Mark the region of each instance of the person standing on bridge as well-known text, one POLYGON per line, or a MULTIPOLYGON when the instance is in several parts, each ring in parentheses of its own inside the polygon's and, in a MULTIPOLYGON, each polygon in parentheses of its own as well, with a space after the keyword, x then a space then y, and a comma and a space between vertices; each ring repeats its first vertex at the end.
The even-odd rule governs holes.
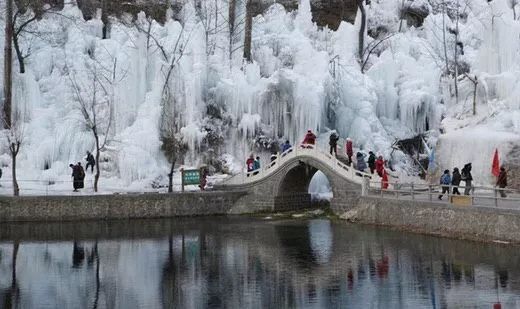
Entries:
POLYGON ((458 188, 460 185, 461 179, 461 175, 458 168, 456 167, 455 167, 452 174, 452 178, 453 192, 452 194, 455 195, 460 195, 458 188))
POLYGON ((465 186, 464 195, 470 195, 470 194, 472 187, 472 181, 473 179, 471 173, 472 165, 471 163, 467 163, 462 170, 461 177, 462 180, 465 181, 465 186))
POLYGON ((255 163, 254 156, 252 153, 248 159, 247 158, 246 164, 248 175, 249 177, 249 173, 253 171, 254 169, 255 163))
POLYGON ((332 155, 334 151, 334 153, 337 157, 337 143, 339 139, 339 137, 336 131, 332 131, 329 138, 330 152, 331 156, 332 155))
POLYGON ((307 146, 310 145, 315 145, 316 137, 316 135, 311 131, 313 130, 309 129, 306 134, 302 143, 302 147, 305 148, 314 148, 311 146, 307 146))
POLYGON ((496 186, 498 186, 500 190, 499 191, 502 198, 506 198, 507 197, 506 193, 504 189, 506 188, 507 184, 507 173, 505 168, 501 166, 499 175, 497 179, 496 186))
POLYGON ((366 170, 367 166, 365 160, 366 155, 360 152, 357 152, 356 158, 357 160, 357 168, 358 170, 363 172, 366 170))
POLYGON ((446 193, 449 195, 450 191, 449 185, 450 185, 452 180, 450 174, 449 170, 445 170, 443 175, 442 175, 440 179, 440 183, 442 187, 442 192, 437 199, 442 200, 443 195, 446 193))
POLYGON ((376 158, 375 154, 371 151, 369 151, 368 164, 371 174, 374 174, 374 172, 376 168, 376 158))
POLYGON ((292 148, 291 144, 290 144, 289 140, 286 140, 284 144, 282 146, 282 153, 284 153, 288 151, 288 150, 292 148))
POLYGON ((353 149, 353 144, 351 139, 349 138, 347 138, 346 143, 346 152, 348 159, 348 164, 351 165, 352 165, 353 149))
POLYGON ((254 171, 255 171, 253 175, 257 175, 259 172, 261 167, 260 162, 260 157, 258 156, 257 156, 255 161, 254 159, 254 171))
POLYGON ((379 156, 377 160, 375 162, 375 167, 376 171, 379 176, 379 177, 383 177, 384 167, 384 160, 382 156, 379 156))

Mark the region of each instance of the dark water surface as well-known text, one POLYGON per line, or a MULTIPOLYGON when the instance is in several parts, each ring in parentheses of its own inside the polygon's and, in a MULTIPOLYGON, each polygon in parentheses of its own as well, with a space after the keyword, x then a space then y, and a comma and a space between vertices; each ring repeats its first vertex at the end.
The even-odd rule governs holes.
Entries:
POLYGON ((503 308, 520 308, 520 248, 452 240, 405 233, 320 219, 306 221, 274 220, 223 217, 162 220, 72 223, 60 224, 0 224, 0 308, 302 308, 492 308, 499 301, 503 308))

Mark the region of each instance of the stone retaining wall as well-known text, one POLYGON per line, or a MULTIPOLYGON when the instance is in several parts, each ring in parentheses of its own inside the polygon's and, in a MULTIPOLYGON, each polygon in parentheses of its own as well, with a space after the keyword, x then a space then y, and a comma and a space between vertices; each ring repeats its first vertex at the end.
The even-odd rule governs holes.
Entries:
POLYGON ((154 194, 98 195, 94 196, 56 196, 34 197, 0 197, 0 222, 47 221, 63 221, 101 219, 157 218, 164 217, 208 215, 224 215, 229 213, 235 202, 246 194, 242 192, 198 192, 196 193, 154 194))
POLYGON ((333 211, 343 219, 366 224, 382 225, 415 232, 480 241, 502 241, 520 243, 520 211, 483 207, 460 207, 432 202, 381 199, 377 197, 360 197, 348 207, 333 208, 333 211))

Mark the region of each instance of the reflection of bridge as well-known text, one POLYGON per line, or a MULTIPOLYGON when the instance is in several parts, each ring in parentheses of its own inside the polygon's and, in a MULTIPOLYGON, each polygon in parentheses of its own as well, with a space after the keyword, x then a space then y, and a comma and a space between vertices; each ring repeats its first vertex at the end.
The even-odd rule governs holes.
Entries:
POLYGON ((337 159, 336 156, 324 152, 310 145, 309 148, 294 147, 281 154, 277 159, 262 169, 252 172, 235 175, 223 183, 217 186, 217 189, 239 191, 245 191, 249 193, 241 202, 237 203, 237 212, 243 210, 244 207, 254 207, 254 211, 268 209, 274 206, 274 210, 285 210, 309 206, 311 200, 308 190, 311 179, 318 170, 324 173, 329 180, 333 193, 332 204, 346 198, 351 198, 361 193, 361 187, 364 178, 370 178, 374 176, 358 171, 337 159))

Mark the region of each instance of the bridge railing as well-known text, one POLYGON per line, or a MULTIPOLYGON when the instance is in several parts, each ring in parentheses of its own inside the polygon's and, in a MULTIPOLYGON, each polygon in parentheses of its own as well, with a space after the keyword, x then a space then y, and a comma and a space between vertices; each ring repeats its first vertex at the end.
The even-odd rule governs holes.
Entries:
POLYGON ((296 157, 305 156, 311 157, 320 161, 328 165, 332 169, 340 175, 356 183, 361 184, 364 178, 375 179, 380 177, 360 171, 355 170, 355 168, 342 162, 334 155, 320 150, 316 145, 304 144, 292 147, 284 152, 277 155, 276 159, 270 162, 259 169, 247 172, 243 172, 231 177, 224 183, 231 185, 245 184, 254 182, 269 176, 273 173, 286 162, 296 157))
POLYGON ((496 187, 486 186, 474 186, 468 187, 469 195, 464 195, 466 186, 440 185, 435 185, 423 183, 406 183, 393 181, 389 181, 387 189, 383 189, 381 181, 370 181, 370 187, 367 191, 369 196, 377 196, 388 199, 408 200, 427 201, 444 203, 448 203, 456 205, 469 206, 473 205, 477 206, 492 207, 508 209, 520 209, 520 191, 512 189, 504 189, 496 187), (441 194, 444 187, 448 188, 448 193, 441 194), (460 194, 453 194, 455 188, 457 188, 460 194), (442 194, 442 199, 438 198, 442 194))

